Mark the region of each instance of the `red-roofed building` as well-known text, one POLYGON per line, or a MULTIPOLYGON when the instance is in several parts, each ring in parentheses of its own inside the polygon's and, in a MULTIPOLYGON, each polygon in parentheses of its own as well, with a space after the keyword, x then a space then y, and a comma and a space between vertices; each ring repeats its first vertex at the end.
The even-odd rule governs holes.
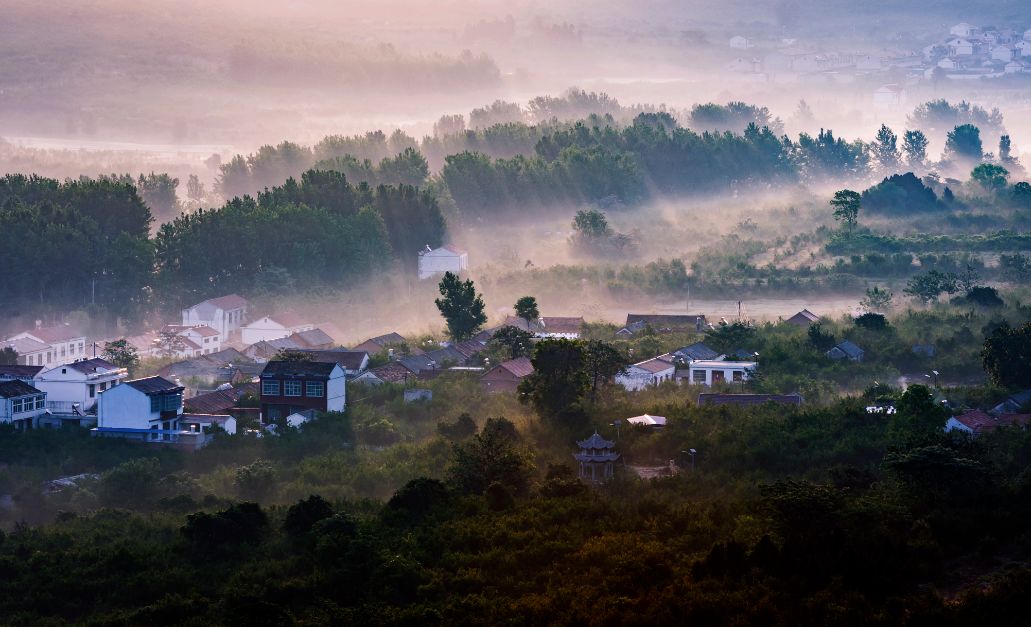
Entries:
POLYGON ((492 393, 509 392, 515 392, 523 379, 534 372, 533 365, 529 358, 521 357, 497 365, 481 376, 480 381, 485 390, 492 393))
POLYGON ((945 431, 962 431, 975 436, 984 433, 993 431, 999 427, 1012 426, 1023 427, 1031 422, 1031 414, 1021 414, 1007 413, 992 415, 980 410, 968 410, 962 414, 952 417, 946 422, 945 431))
POLYGON ((665 381, 673 380, 676 370, 672 355, 666 354, 657 357, 630 365, 625 371, 615 377, 615 382, 630 391, 642 390, 649 386, 657 385, 665 381))

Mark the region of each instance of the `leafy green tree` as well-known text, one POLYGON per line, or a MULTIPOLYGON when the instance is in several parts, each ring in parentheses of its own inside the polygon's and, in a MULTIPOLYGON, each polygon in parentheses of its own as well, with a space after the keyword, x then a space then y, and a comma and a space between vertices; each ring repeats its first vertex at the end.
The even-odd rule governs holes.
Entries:
POLYGON ((102 355, 103 358, 119 367, 126 368, 131 376, 132 374, 139 365, 140 361, 136 348, 125 339, 121 339, 105 343, 102 355))
POLYGON ((1007 322, 997 327, 985 341, 981 354, 983 367, 995 385, 1011 389, 1024 389, 1031 388, 1031 321, 1016 328, 1011 328, 1007 322))
POLYGON ((585 240, 594 240, 606 237, 612 233, 605 216, 602 212, 591 209, 578 211, 573 221, 572 225, 579 237, 585 240))
POLYGON ((488 344, 492 347, 496 346, 502 349, 502 353, 505 359, 514 359, 520 357, 529 357, 533 351, 533 334, 530 333, 513 326, 504 326, 495 331, 488 344))
POLYGON ((14 365, 18 363, 18 358, 19 356, 16 350, 12 347, 6 346, 0 350, 0 365, 14 365))
POLYGON ((440 436, 453 441, 459 441, 464 440, 474 435, 477 431, 477 425, 471 416, 467 413, 462 413, 453 421, 443 421, 437 424, 437 431, 440 436))
POLYGON ((148 175, 140 174, 136 184, 140 197, 156 215, 166 217, 174 215, 178 211, 179 205, 176 190, 179 184, 179 179, 172 177, 165 173, 157 174, 152 172, 148 175))
POLYGON ((907 130, 904 135, 902 148, 907 164, 912 168, 921 168, 926 164, 927 158, 927 148, 929 141, 927 137, 919 130, 907 130))
POLYGON ((946 273, 936 270, 931 270, 926 273, 914 277, 909 280, 904 292, 926 304, 937 301, 942 293, 953 294, 958 291, 958 277, 953 273, 946 273))
POLYGON ((533 406, 538 415, 542 418, 557 423, 579 423, 583 418, 582 405, 591 383, 586 367, 587 359, 582 342, 565 339, 547 339, 537 343, 531 361, 535 370, 519 384, 520 400, 533 406))
POLYGON ((872 148, 876 159, 881 169, 893 174, 897 170, 900 164, 900 153, 897 145, 898 137, 890 128, 883 124, 877 132, 875 141, 872 148))
POLYGON ((97 488, 97 494, 103 504, 112 507, 136 508, 145 509, 152 503, 155 497, 155 486, 160 476, 160 464, 158 458, 135 458, 122 463, 101 474, 97 488))
POLYGON ((847 225, 850 234, 858 221, 858 217, 861 206, 861 195, 854 191, 846 189, 836 192, 830 203, 834 210, 833 215, 835 219, 847 225))
POLYGON ((1016 162, 1016 158, 1012 154, 1011 138, 1008 134, 1000 135, 999 148, 999 152, 998 154, 1000 162, 1007 164, 1012 164, 1016 162))
POLYGON ((807 331, 807 338, 810 345, 815 349, 822 352, 829 350, 834 347, 837 343, 835 336, 829 331, 824 331, 821 323, 815 323, 810 325, 807 331))
POLYGON ((315 361, 315 354, 302 350, 286 348, 280 348, 275 354, 272 359, 275 361, 302 362, 310 362, 315 361))
POLYGON ((472 280, 463 281, 454 273, 446 272, 439 285, 439 290, 442 297, 435 300, 435 304, 446 322, 449 336, 456 341, 467 339, 480 330, 487 320, 484 303, 481 296, 477 294, 472 280))
POLYGON ((964 298, 968 302, 981 307, 990 308, 998 308, 1004 306, 1004 302, 995 288, 987 286, 973 286, 967 290, 964 298))
POLYGON ((583 348, 585 363, 585 367, 590 383, 591 397, 595 396, 600 386, 612 380, 618 375, 625 371, 630 362, 628 356, 611 344, 597 340, 589 340, 584 343, 583 348))
POLYGON ((519 436, 511 422, 503 418, 488 418, 480 432, 465 442, 458 443, 453 446, 452 462, 448 469, 448 480, 464 493, 483 494, 492 484, 497 483, 516 494, 525 494, 533 467, 530 456, 521 446, 519 436))
POLYGON ((748 349, 754 349, 757 338, 757 330, 747 322, 737 321, 729 323, 722 321, 713 328, 707 329, 705 333, 705 343, 715 350, 722 353, 729 353, 743 348, 748 349))
POLYGON ((868 312, 857 317, 854 321, 854 325, 875 331, 881 331, 887 329, 889 325, 885 316, 881 314, 868 312))
POLYGON ((259 459, 247 465, 239 467, 234 471, 233 484, 238 494, 245 499, 260 500, 268 496, 275 488, 276 469, 271 462, 259 459))
POLYGON ((999 193, 1005 189, 1008 185, 1007 177, 1010 172, 1001 166, 993 164, 983 163, 974 168, 971 174, 971 180, 987 193, 994 195, 999 193))
POLYGON ((196 204, 202 202, 206 194, 203 183, 200 180, 198 176, 194 174, 190 174, 187 183, 187 198, 196 204))
POLYGON ((955 127, 952 131, 948 132, 946 143, 946 156, 950 159, 960 159, 970 161, 979 161, 984 157, 979 128, 971 124, 964 124, 955 127))
POLYGON ((860 301, 860 305, 865 309, 872 311, 879 311, 892 308, 893 295, 891 291, 885 288, 875 286, 866 290, 864 298, 860 301))
POLYGON ((517 300, 514 306, 516 316, 524 320, 529 324, 535 322, 540 316, 537 302, 534 296, 523 296, 517 300))
POLYGON ((317 495, 312 495, 305 499, 301 500, 288 508, 282 527, 284 532, 293 537, 298 538, 306 535, 319 522, 334 516, 333 506, 328 501, 317 495))
POLYGON ((896 404, 896 411, 889 426, 889 436, 900 444, 911 446, 934 441, 941 437, 947 417, 945 409, 936 400, 929 387, 915 383, 908 387, 896 404))

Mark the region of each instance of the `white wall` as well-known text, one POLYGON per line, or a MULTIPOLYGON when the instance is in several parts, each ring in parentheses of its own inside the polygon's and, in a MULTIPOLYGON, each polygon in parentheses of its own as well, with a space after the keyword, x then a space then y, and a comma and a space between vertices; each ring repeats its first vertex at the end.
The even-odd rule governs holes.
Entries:
POLYGON ((327 399, 327 410, 340 412, 345 411, 346 401, 346 378, 342 368, 338 365, 333 371, 331 377, 327 382, 326 389, 327 399))
POLYGON ((249 345, 262 341, 268 341, 287 337, 291 335, 295 332, 305 331, 314 329, 314 324, 307 324, 290 327, 286 327, 276 322, 268 317, 263 318, 251 323, 241 329, 241 339, 244 344, 249 345))
POLYGON ((617 375, 615 382, 630 391, 638 391, 667 380, 672 380, 675 371, 674 367, 655 373, 639 368, 631 366, 625 374, 617 375))
POLYGON ((145 429, 150 427, 150 419, 158 419, 159 413, 152 414, 150 410, 150 398, 145 394, 128 385, 119 385, 114 388, 108 390, 101 394, 98 406, 98 427, 119 428, 134 428, 145 429))
POLYGON ((419 257, 418 264, 418 273, 419 279, 425 279, 433 276, 437 274, 442 274, 449 271, 455 273, 468 269, 468 254, 463 252, 460 256, 452 253, 427 253, 419 257))
POLYGON ((97 404, 101 391, 101 384, 106 389, 112 387, 127 376, 125 372, 113 373, 92 378, 70 367, 65 368, 60 366, 39 374, 35 382, 37 389, 47 392, 48 402, 79 403, 81 409, 86 410, 97 404), (89 397, 89 385, 96 385, 93 398, 89 397))

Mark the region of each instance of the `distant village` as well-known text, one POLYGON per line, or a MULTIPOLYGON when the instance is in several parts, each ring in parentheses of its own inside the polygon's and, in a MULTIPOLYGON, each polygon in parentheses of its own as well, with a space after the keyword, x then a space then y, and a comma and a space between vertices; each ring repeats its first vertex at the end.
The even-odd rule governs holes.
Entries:
POLYGON ((925 81, 938 80, 961 81, 1024 77, 1031 75, 1031 29, 1022 32, 1012 29, 983 28, 964 22, 952 26, 947 33, 942 32, 941 39, 918 50, 901 47, 883 50, 876 53, 814 50, 795 39, 760 39, 737 35, 728 39, 729 48, 738 54, 726 67, 731 73, 745 80, 757 82, 791 83, 796 81, 823 82, 829 85, 845 85, 861 80, 874 81, 884 79, 884 83, 871 94, 872 102, 878 108, 904 107, 908 105, 906 90, 925 81))
MULTIPOLYGON (((492 364, 482 356, 494 334, 506 327, 515 327, 536 339, 580 339, 585 323, 583 317, 543 316, 531 320, 509 315, 500 325, 480 331, 469 340, 418 345, 396 331, 373 337, 347 349, 338 342, 341 332, 329 323, 315 324, 289 312, 252 317, 247 299, 231 293, 183 308, 180 319, 146 335, 102 340, 91 338, 69 325, 41 326, 8 336, 0 345, 18 352, 17 364, 0 365, 0 421, 21 430, 78 426, 90 428, 93 436, 123 438, 143 443, 196 449, 204 446, 218 430, 234 435, 246 431, 241 425, 259 425, 249 430, 259 436, 274 434, 277 423, 299 428, 320 413, 346 411, 348 385, 403 385, 405 402, 416 402, 433 396, 418 383, 449 374, 477 377, 485 393, 516 393, 520 382, 535 371, 527 356, 492 364), (128 370, 97 354, 109 343, 122 341, 140 357, 174 359, 151 376, 130 380, 128 370)), ((640 391, 669 381, 706 388, 741 385, 741 391, 697 394, 699 405, 755 405, 769 402, 799 406, 805 401, 800 394, 746 394, 743 386, 758 373, 758 354, 743 347, 728 354, 698 342, 628 365, 613 381, 628 391, 640 391)), ((705 314, 629 314, 614 335, 702 333, 715 327, 705 314)), ((469 269, 468 253, 451 245, 420 253, 418 276, 424 280, 469 269)), ((1001 406, 989 414, 975 410, 951 419, 947 428, 977 433, 1005 424, 1031 421, 1031 417, 1001 406)), ((865 350, 846 339, 825 352, 827 359, 862 362, 865 350)), ((807 329, 821 320, 818 315, 804 308, 781 322, 807 329)), ((645 415, 628 419, 628 423, 663 428, 665 417, 645 415)), ((599 470, 581 464, 581 476, 602 479, 612 468, 599 470)), ((933 347, 915 346, 914 351, 933 351, 933 347)))

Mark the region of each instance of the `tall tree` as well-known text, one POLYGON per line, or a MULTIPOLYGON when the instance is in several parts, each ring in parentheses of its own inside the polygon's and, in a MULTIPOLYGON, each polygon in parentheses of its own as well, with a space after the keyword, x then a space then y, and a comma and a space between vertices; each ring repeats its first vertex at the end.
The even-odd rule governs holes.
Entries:
POLYGON ((873 151, 876 158, 881 169, 890 174, 894 174, 898 168, 900 163, 900 154, 897 145, 897 135, 883 123, 877 133, 875 142, 873 146, 873 151))
POLYGON ((565 339, 546 339, 536 345, 532 359, 534 371, 521 382, 519 388, 521 401, 532 405, 539 416, 543 419, 562 424, 580 423, 584 417, 582 404, 591 383, 586 368, 587 360, 582 342, 565 339))
POLYGON ((439 285, 441 298, 435 299, 435 304, 446 322, 449 336, 456 341, 467 339, 476 333, 486 321, 487 317, 484 312, 485 306, 481 296, 477 294, 472 280, 463 281, 455 274, 451 272, 446 272, 439 285))
POLYGON ((576 231, 577 235, 583 239, 588 240, 592 240, 607 236, 611 233, 606 217, 602 212, 592 209, 578 211, 574 218, 572 225, 576 231))
POLYGON ((971 124, 964 124, 955 127, 952 131, 948 132, 946 143, 946 157, 950 159, 960 159, 970 161, 979 161, 984 157, 979 128, 971 124))
POLYGON ((8 346, 0 349, 0 365, 16 365, 19 355, 14 348, 8 346))
POLYGON ((998 165, 986 163, 982 163, 973 169, 971 173, 971 180, 978 185, 987 193, 994 195, 1006 189, 1008 185, 1007 177, 1010 173, 1003 167, 998 165))
POLYGON ((534 296, 523 296, 517 300, 514 306, 516 316, 524 320, 529 324, 537 320, 540 316, 537 302, 534 296))
POLYGON ((927 158, 927 148, 929 141, 923 132, 919 130, 907 130, 904 135, 902 151, 905 155, 907 164, 912 168, 920 168, 925 165, 927 158))
POLYGON ((983 367, 993 383, 999 386, 1012 389, 1024 389, 1031 388, 1031 321, 1017 328, 1011 328, 1006 322, 996 328, 984 343, 981 354, 983 367))
POLYGON ((857 192, 847 189, 836 192, 829 204, 834 208, 833 215, 835 219, 846 224, 850 234, 858 221, 858 217, 861 206, 861 195, 857 192))
POLYGON ((126 368, 131 376, 140 363, 140 359, 136 348, 125 339, 121 339, 105 343, 102 354, 103 358, 120 367, 126 368))
POLYGON ((513 326, 506 325, 497 330, 493 335, 489 343, 489 348, 500 348, 504 359, 514 359, 520 357, 528 357, 532 354, 533 346, 533 334, 513 326))
POLYGON ((589 340, 584 345, 585 369, 589 378, 592 398, 596 396, 599 387, 625 371, 630 362, 627 355, 610 344, 597 340, 589 340))

